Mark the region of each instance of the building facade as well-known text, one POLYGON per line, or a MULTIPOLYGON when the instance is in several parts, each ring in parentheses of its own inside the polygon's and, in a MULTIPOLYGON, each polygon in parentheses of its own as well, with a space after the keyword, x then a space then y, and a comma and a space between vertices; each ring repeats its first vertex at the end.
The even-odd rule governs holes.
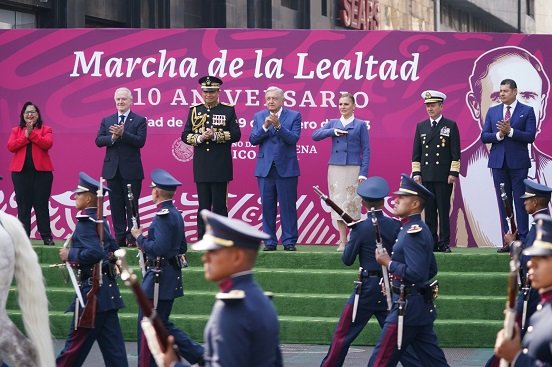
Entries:
POLYGON ((440 31, 535 33, 552 33, 552 7, 548 6, 549 0, 75 0, 0 0, 0 28, 82 28, 86 27, 135 28, 262 28, 285 29, 342 29, 440 31))

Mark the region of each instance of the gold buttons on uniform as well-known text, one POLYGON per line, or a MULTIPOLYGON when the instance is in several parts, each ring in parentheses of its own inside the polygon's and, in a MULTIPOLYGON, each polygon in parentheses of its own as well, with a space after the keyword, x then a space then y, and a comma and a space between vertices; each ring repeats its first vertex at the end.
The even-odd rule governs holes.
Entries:
POLYGON ((207 147, 206 151, 210 151, 209 147, 208 149, 207 147))

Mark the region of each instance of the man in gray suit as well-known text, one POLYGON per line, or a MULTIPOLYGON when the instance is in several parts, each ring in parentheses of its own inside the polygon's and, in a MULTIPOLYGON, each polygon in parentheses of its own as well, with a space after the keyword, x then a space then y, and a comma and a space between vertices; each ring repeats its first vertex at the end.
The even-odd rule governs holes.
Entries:
POLYGON ((138 115, 130 110, 133 100, 131 91, 127 88, 119 88, 115 91, 114 98, 118 112, 104 118, 103 117, 95 142, 98 147, 106 147, 106 154, 102 170, 102 175, 107 181, 110 191, 110 205, 115 235, 119 246, 127 246, 127 239, 129 245, 135 246, 135 241, 130 232, 133 214, 128 199, 127 184, 131 184, 138 225, 139 223, 137 208, 144 176, 140 150, 145 144, 147 132, 147 125, 146 118, 138 115))

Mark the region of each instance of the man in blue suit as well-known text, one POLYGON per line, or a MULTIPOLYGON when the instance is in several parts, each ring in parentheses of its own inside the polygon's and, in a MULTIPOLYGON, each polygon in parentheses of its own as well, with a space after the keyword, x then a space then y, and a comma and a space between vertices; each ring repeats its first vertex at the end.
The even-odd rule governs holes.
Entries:
POLYGON ((115 235, 119 246, 127 246, 127 239, 132 246, 135 242, 130 233, 133 215, 128 198, 127 184, 131 185, 134 201, 134 207, 138 209, 138 200, 140 196, 142 181, 144 176, 140 150, 145 144, 147 131, 147 125, 146 118, 133 113, 130 109, 133 100, 131 91, 126 88, 120 88, 115 91, 114 99, 116 103, 117 113, 103 118, 95 142, 98 147, 106 147, 106 154, 102 170, 102 177, 106 178, 110 191, 110 206, 115 235))
MULTIPOLYGON (((536 131, 536 118, 533 108, 516 100, 517 92, 517 83, 511 79, 506 79, 501 82, 499 96, 502 103, 490 108, 487 113, 481 135, 482 143, 491 144, 488 167, 492 169, 492 174, 497 198, 500 199, 500 184, 504 183, 505 190, 511 203, 513 198, 519 240, 525 240, 528 230, 528 215, 524 208, 522 196, 524 194, 525 186, 523 181, 527 178, 528 170, 531 166, 528 145, 534 142, 536 131)), ((503 232, 508 231, 504 207, 500 205, 503 232)), ((507 252, 510 248, 506 245, 498 252, 507 252)))
POLYGON ((284 93, 282 89, 275 87, 269 87, 265 93, 265 97, 267 109, 254 114, 253 128, 249 140, 252 145, 259 145, 255 175, 258 179, 262 205, 263 229, 270 237, 265 243, 264 251, 275 251, 278 243, 276 232, 277 202, 279 204, 282 229, 282 236, 281 241, 286 251, 296 251, 296 243, 298 238, 296 205, 298 177, 300 173, 296 150, 296 144, 299 139, 301 130, 301 116, 299 112, 283 108, 284 100, 284 93))

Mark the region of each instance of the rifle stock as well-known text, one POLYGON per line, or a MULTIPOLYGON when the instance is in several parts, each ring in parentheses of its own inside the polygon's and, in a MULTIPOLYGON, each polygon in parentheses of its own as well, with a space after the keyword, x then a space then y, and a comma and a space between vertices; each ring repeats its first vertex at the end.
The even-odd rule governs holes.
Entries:
POLYGON ((344 222, 348 224, 352 224, 355 222, 353 218, 347 213, 342 209, 332 200, 319 189, 319 186, 313 186, 314 191, 318 194, 321 199, 329 206, 342 218, 344 222))
MULTIPOLYGON (((78 323, 78 327, 89 328, 95 328, 95 319, 97 303, 97 293, 100 287, 101 269, 101 260, 93 266, 92 281, 91 288, 87 294, 86 298, 87 300, 84 308, 78 323)), ((97 193, 97 208, 96 229, 102 249, 103 249, 104 239, 103 205, 103 178, 100 176, 99 187, 97 193)))
POLYGON ((509 233, 514 234, 516 235, 516 239, 517 239, 517 229, 515 220, 514 215, 511 204, 508 198, 507 194, 505 190, 505 185, 504 183, 500 183, 501 198, 504 206, 508 228, 509 233))
POLYGON ((147 297, 140 285, 132 269, 128 265, 125 258, 126 252, 124 249, 118 249, 115 253, 118 259, 117 263, 121 268, 121 278, 125 283, 125 284, 131 288, 142 311, 143 315, 149 319, 156 333, 159 344, 161 348, 162 352, 166 352, 168 346, 167 341, 169 334, 162 321, 155 311, 151 302, 147 297))

